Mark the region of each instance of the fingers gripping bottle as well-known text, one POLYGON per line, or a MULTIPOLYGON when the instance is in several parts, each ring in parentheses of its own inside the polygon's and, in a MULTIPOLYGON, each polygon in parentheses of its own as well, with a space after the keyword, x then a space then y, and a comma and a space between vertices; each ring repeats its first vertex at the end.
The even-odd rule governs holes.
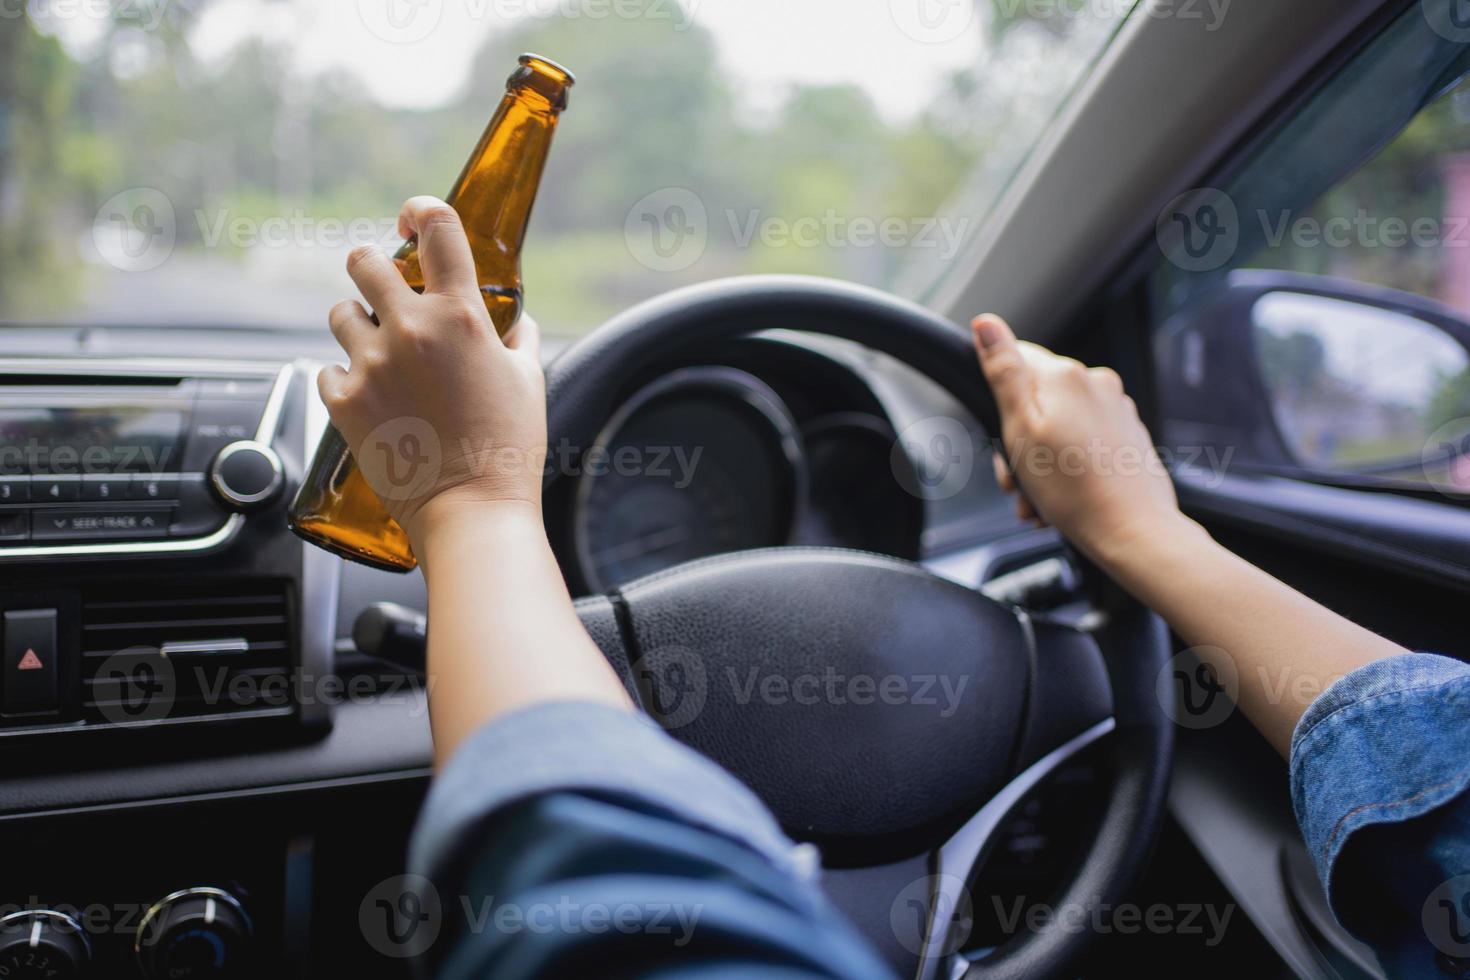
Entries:
MULTIPOLYGON (((494 326, 502 336, 515 324, 523 306, 520 255, 529 219, 561 110, 565 109, 574 79, 570 71, 547 59, 527 53, 507 82, 506 92, 446 200, 460 216, 473 253, 480 289, 494 326)), ((287 516, 291 529, 305 540, 345 558, 383 569, 406 572, 418 565, 404 530, 389 514, 335 426, 328 425, 287 516)), ((422 451, 410 433, 382 445, 359 447, 364 452, 385 454, 384 479, 411 478, 422 451)), ((415 240, 408 241, 393 258, 408 284, 421 292, 424 283, 415 240)))

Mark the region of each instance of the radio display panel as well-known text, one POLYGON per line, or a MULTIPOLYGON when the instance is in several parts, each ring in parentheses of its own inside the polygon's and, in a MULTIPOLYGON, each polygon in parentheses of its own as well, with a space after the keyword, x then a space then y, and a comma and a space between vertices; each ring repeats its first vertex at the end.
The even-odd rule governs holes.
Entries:
POLYGON ((58 405, 54 397, 47 403, 12 397, 0 409, 0 474, 70 476, 163 473, 179 470, 187 411, 178 401, 58 405))

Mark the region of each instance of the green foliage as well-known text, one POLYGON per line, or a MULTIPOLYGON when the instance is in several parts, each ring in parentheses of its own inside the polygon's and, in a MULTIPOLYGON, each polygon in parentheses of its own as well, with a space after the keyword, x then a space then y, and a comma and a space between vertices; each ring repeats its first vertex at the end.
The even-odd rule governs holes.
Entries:
POLYGON ((1458 373, 1441 378, 1434 392, 1431 396, 1426 410, 1427 420, 1426 428, 1431 432, 1453 421, 1470 418, 1470 368, 1466 368, 1458 373))
POLYGON ((947 110, 896 122, 883 118, 864 91, 854 86, 794 86, 775 110, 758 119, 743 118, 712 35, 695 23, 680 33, 660 17, 542 17, 493 33, 476 58, 460 96, 432 110, 393 109, 371 101, 355 78, 331 73, 304 76, 289 64, 284 51, 262 41, 243 42, 221 65, 201 65, 184 41, 187 19, 203 9, 199 0, 184 18, 140 39, 120 22, 91 59, 78 63, 24 20, 0 33, 0 94, 7 109, 0 145, 0 318, 42 316, 93 302, 82 247, 100 204, 124 188, 156 187, 175 205, 177 254, 218 267, 243 249, 230 234, 210 245, 210 230, 273 216, 389 220, 408 195, 446 192, 504 90, 504 82, 520 51, 537 50, 572 67, 578 79, 544 179, 524 260, 529 305, 552 330, 585 330, 634 300, 688 281, 757 270, 806 271, 885 283, 902 258, 885 248, 806 247, 763 238, 737 243, 737 232, 771 218, 789 222, 835 214, 845 220, 932 216, 974 165, 983 141, 954 106, 977 86, 963 73, 952 79, 947 110), (709 247, 688 270, 658 273, 638 265, 624 240, 624 223, 637 200, 665 188, 691 189, 707 210, 709 247), (114 55, 131 43, 147 54, 133 71, 116 72, 114 55))
POLYGON ((1283 336, 1267 330, 1256 330, 1255 335, 1259 362, 1268 390, 1302 392, 1311 390, 1326 376, 1326 351, 1320 336, 1312 332, 1296 331, 1283 336))

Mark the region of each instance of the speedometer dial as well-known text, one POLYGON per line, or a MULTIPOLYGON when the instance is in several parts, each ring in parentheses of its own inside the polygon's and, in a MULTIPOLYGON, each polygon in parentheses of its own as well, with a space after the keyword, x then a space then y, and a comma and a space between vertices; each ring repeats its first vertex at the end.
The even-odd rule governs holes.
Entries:
POLYGON ((576 520, 576 545, 581 572, 589 588, 601 591, 689 560, 730 551, 782 544, 789 539, 796 506, 804 489, 804 470, 796 426, 780 398, 756 377, 730 368, 691 368, 674 372, 636 394, 614 417, 583 459, 576 520))

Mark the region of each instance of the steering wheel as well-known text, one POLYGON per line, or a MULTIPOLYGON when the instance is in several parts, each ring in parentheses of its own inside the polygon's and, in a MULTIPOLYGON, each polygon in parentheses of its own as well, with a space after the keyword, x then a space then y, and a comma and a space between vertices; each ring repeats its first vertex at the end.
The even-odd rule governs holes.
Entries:
MULTIPOLYGON (((1092 934, 1077 926, 1121 901, 1146 864, 1161 823, 1172 756, 1172 731, 1154 690, 1169 653, 1168 633, 1156 616, 1112 587, 1090 633, 1042 620, 898 559, 855 551, 789 547, 726 554, 673 567, 577 604, 583 622, 638 702, 675 737, 719 762, 758 793, 792 837, 819 846, 828 868, 862 869, 862 891, 882 896, 881 907, 856 916, 893 964, 919 979, 1057 977, 1077 963, 1092 934), (1068 911, 1031 932, 1023 929, 978 961, 959 954, 968 885, 1007 813, 1048 774, 1095 742, 1111 782, 1099 828, 1054 908, 1068 911), (822 682, 803 697, 797 681, 810 676, 822 682), (792 683, 763 688, 770 675, 792 683)), ((566 350, 547 370, 550 444, 587 447, 632 384, 675 350, 772 328, 787 328, 852 340, 893 356, 933 379, 966 406, 990 434, 1000 432, 997 406, 976 365, 969 334, 918 305, 866 288, 815 277, 763 276, 721 280, 673 292, 631 308, 566 350)), ((1095 569, 1083 567, 1093 586, 1108 586, 1095 569)))

